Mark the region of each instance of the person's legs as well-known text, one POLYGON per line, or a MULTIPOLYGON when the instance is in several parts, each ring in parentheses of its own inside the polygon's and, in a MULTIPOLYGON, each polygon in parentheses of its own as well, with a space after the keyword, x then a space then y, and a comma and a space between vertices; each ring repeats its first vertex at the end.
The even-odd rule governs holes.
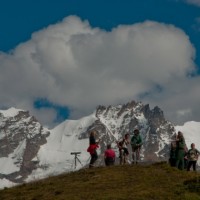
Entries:
POLYGON ((124 150, 124 163, 125 165, 128 161, 128 159, 129 153, 127 148, 122 149, 124 150))
POLYGON ((183 170, 184 170, 184 158, 183 156, 180 160, 180 169, 183 170))
POLYGON ((133 145, 132 148, 132 158, 134 164, 135 158, 135 150, 133 145))
POLYGON ((123 154, 123 150, 121 148, 119 151, 120 165, 124 164, 123 163, 123 159, 124 155, 123 154))
POLYGON ((176 161, 176 168, 180 168, 179 167, 180 160, 178 158, 176 161))
POLYGON ((172 167, 176 167, 176 159, 174 158, 170 158, 169 161, 170 166, 172 167))
POLYGON ((198 161, 193 161, 192 163, 193 167, 193 171, 196 171, 196 162, 198 161))
POLYGON ((188 160, 184 158, 184 169, 188 170, 187 169, 188 163, 188 160))
POLYGON ((192 165, 192 161, 190 161, 188 162, 187 171, 190 171, 190 169, 192 165))
POLYGON ((181 170, 184 170, 184 151, 180 150, 179 149, 177 156, 176 160, 177 158, 176 163, 176 167, 181 170))
POLYGON ((125 151, 123 154, 123 164, 126 164, 127 162, 127 155, 125 151))
POLYGON ((136 150, 136 164, 140 159, 140 148, 139 146, 136 150))
POLYGON ((171 165, 172 167, 176 167, 176 159, 175 158, 171 160, 171 165))
POLYGON ((105 159, 104 162, 105 160, 105 165, 108 166, 108 161, 106 157, 105 159))
POLYGON ((111 158, 106 158, 105 161, 106 166, 109 166, 114 165, 114 159, 110 157, 111 158))
POLYGON ((115 160, 112 160, 110 164, 110 165, 114 165, 115 164, 115 160))
POLYGON ((94 156, 94 160, 93 165, 94 163, 94 161, 95 163, 98 158, 97 152, 95 150, 94 156))
POLYGON ((93 167, 94 159, 94 154, 91 154, 90 165, 89 163, 89 168, 93 167))
POLYGON ((97 152, 95 151, 92 155, 91 153, 91 158, 89 167, 93 167, 93 165, 98 158, 97 152))

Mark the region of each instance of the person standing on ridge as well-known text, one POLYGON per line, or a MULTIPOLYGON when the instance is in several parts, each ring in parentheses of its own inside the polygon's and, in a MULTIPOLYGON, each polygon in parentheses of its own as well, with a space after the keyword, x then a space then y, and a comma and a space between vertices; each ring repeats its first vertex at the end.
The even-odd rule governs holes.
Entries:
POLYGON ((89 152, 91 156, 89 167, 90 168, 94 167, 94 164, 98 158, 97 152, 96 150, 99 146, 99 140, 97 143, 95 138, 96 132, 97 131, 92 130, 94 131, 91 131, 89 139, 89 146, 87 150, 87 152, 89 152))
POLYGON ((190 148, 187 154, 187 156, 189 163, 188 161, 187 171, 190 171, 191 166, 193 167, 193 171, 196 171, 196 165, 198 158, 198 157, 200 154, 200 152, 195 148, 195 144, 193 142, 191 145, 191 150, 190 148))
POLYGON ((184 160, 186 148, 185 140, 182 132, 178 131, 178 135, 176 141, 176 167, 181 170, 184 170, 184 160))
POLYGON ((107 147, 107 149, 104 154, 105 165, 108 166, 114 165, 115 161, 115 155, 116 157, 115 152, 115 151, 111 149, 111 144, 108 144, 107 147))
POLYGON ((134 134, 131 139, 132 153, 133 165, 135 161, 136 163, 137 164, 140 159, 140 152, 142 144, 142 138, 140 134, 138 129, 135 129, 134 132, 134 134), (136 162, 135 160, 136 157, 136 162))
POLYGON ((171 167, 175 167, 176 165, 176 143, 175 142, 171 142, 170 154, 169 161, 171 167))
POLYGON ((129 139, 129 133, 126 133, 122 141, 118 141, 117 143, 118 149, 119 147, 119 152, 120 164, 126 164, 128 161, 129 152, 128 150, 128 146, 130 142, 129 139))

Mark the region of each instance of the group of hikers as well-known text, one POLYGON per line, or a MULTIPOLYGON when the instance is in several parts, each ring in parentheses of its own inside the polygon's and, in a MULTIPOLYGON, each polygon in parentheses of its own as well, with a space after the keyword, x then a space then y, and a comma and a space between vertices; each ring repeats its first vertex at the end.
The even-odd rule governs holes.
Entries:
MULTIPOLYGON (((117 141, 116 143, 119 150, 120 165, 121 164, 125 164, 128 162, 129 150, 128 145, 131 144, 132 150, 132 157, 133 161, 132 164, 136 163, 137 164, 140 159, 140 151, 142 144, 142 138, 140 134, 138 129, 136 129, 134 130, 134 134, 131 138, 131 141, 130 138, 130 134, 128 133, 126 133, 124 137, 121 141, 117 141)), ((90 153, 91 157, 89 166, 90 168, 93 167, 95 162, 98 158, 97 152, 96 150, 99 146, 99 142, 101 141, 96 142, 95 138, 96 132, 95 130, 91 131, 89 139, 89 146, 87 150, 90 153)), ((107 144, 107 148, 104 153, 104 157, 105 165, 107 166, 114 165, 116 158, 116 156, 115 151, 111 148, 111 144, 107 144)))
MULTIPOLYGON (((200 152, 195 148, 195 144, 193 142, 191 145, 191 149, 188 150, 185 141, 182 131, 181 133, 179 130, 177 136, 175 140, 171 142, 171 146, 169 158, 169 163, 172 167, 176 167, 181 170, 185 169, 189 172, 192 166, 194 172, 195 170, 196 172, 196 166, 198 158, 200 154, 200 152)), ((116 143, 119 150, 119 154, 120 164, 124 164, 128 163, 129 151, 129 150, 128 146, 131 145, 132 149, 132 164, 136 164, 139 162, 140 158, 140 151, 143 144, 142 138, 140 134, 139 129, 135 129, 134 132, 133 136, 131 138, 129 133, 126 133, 121 141, 117 141, 116 143)), ((97 149, 99 146, 100 140, 97 142, 95 138, 96 132, 94 129, 90 134, 89 141, 89 146, 87 150, 90 153, 91 157, 90 161, 89 168, 93 167, 95 162, 98 158, 97 149)), ((114 165, 116 159, 116 155, 114 150, 111 148, 111 144, 107 144, 107 148, 104 153, 104 157, 105 165, 107 166, 114 165)))
POLYGON ((195 148, 195 144, 193 143, 192 142, 191 147, 188 151, 188 148, 187 148, 183 134, 181 131, 179 131, 175 140, 173 142, 172 140, 170 152, 169 162, 172 167, 176 167, 181 170, 187 169, 185 170, 190 171, 191 167, 193 168, 193 171, 196 171, 196 166, 198 158, 198 157, 200 154, 200 152, 195 148))

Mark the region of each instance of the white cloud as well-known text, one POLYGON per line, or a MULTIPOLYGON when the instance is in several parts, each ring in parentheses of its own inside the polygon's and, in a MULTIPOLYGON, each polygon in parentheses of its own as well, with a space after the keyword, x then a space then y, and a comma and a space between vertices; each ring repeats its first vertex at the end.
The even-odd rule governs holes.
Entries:
POLYGON ((98 104, 102 104, 106 105, 110 104, 125 103, 130 100, 138 100, 142 93, 151 92, 141 100, 149 102, 152 105, 158 105, 174 120, 178 120, 177 117, 180 110, 185 110, 190 109, 192 113, 196 110, 196 114, 192 116, 197 120, 200 115, 198 103, 199 97, 195 90, 198 90, 199 78, 188 78, 187 74, 195 70, 195 66, 193 61, 195 56, 195 50, 188 37, 182 30, 171 25, 148 21, 127 26, 119 26, 109 32, 96 28, 92 28, 87 21, 83 21, 74 15, 66 18, 61 22, 34 33, 29 41, 18 46, 9 54, 3 53, 0 54, 0 90, 1 94, 0 99, 1 106, 16 106, 17 108, 28 109, 37 115, 36 117, 40 119, 45 123, 52 119, 52 114, 47 116, 46 120, 34 111, 33 103, 36 98, 45 98, 54 103, 61 105, 69 106, 72 111, 72 117, 78 117, 92 112, 98 104), (163 89, 159 94, 155 89, 155 85, 159 85, 163 89), (196 94, 195 99, 187 96, 196 94))
POLYGON ((185 0, 187 3, 192 4, 199 6, 200 6, 200 0, 185 0))

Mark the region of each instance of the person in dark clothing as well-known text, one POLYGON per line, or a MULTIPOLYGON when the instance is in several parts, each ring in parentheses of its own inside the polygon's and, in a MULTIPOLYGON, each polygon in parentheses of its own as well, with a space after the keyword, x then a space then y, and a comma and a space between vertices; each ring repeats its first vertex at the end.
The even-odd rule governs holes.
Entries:
POLYGON ((175 167, 176 165, 176 143, 174 142, 171 143, 170 156, 169 160, 170 166, 175 167))
POLYGON ((187 171, 190 171, 191 166, 193 167, 193 171, 196 171, 196 165, 198 158, 198 157, 200 154, 200 152, 195 148, 195 144, 193 142, 191 145, 191 149, 189 150, 187 154, 188 162, 187 171))
POLYGON ((91 156, 89 167, 89 168, 94 167, 94 164, 98 158, 97 151, 95 150, 99 147, 98 143, 99 145, 99 142, 96 142, 95 135, 96 135, 96 131, 91 131, 89 139, 89 146, 87 150, 90 154, 91 156))
POLYGON ((114 165, 115 161, 115 151, 111 149, 111 144, 108 144, 107 147, 107 149, 104 154, 105 165, 108 166, 114 165))
POLYGON ((188 150, 187 145, 185 149, 184 160, 184 169, 187 170, 188 164, 188 160, 187 156, 188 154, 188 150))
POLYGON ((95 138, 96 132, 94 131, 93 130, 90 134, 89 140, 89 144, 92 145, 92 144, 96 144, 96 139, 95 138))
POLYGON ((182 132, 179 131, 178 134, 176 141, 176 167, 181 170, 184 170, 184 160, 186 148, 185 140, 182 132))

